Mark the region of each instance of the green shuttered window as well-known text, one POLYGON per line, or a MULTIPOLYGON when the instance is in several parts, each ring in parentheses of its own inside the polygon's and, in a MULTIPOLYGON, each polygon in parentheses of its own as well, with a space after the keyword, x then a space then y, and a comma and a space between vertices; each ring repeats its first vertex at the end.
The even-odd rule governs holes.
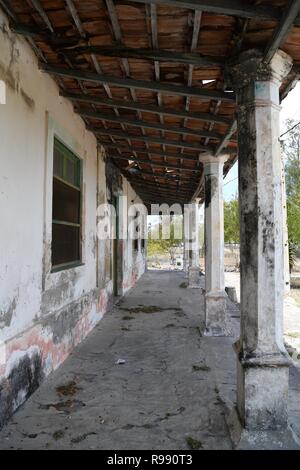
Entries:
POLYGON ((53 194, 52 217, 52 271, 69 268, 81 263, 81 160, 76 156, 64 145, 59 140, 55 138, 54 143, 53 172, 53 194))

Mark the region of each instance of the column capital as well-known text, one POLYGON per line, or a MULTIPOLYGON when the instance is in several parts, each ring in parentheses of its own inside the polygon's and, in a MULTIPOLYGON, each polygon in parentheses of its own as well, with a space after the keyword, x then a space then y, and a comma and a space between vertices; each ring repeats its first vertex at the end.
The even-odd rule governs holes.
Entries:
POLYGON ((222 154, 222 155, 216 157, 211 154, 204 154, 201 158, 201 163, 203 164, 205 176, 207 174, 219 173, 218 172, 221 166, 222 168, 224 164, 228 159, 229 155, 222 154))
POLYGON ((292 58, 287 54, 281 50, 277 51, 269 63, 265 63, 263 60, 263 54, 258 50, 253 49, 242 52, 234 62, 229 63, 226 69, 226 75, 229 82, 233 88, 237 90, 245 87, 255 81, 272 81, 280 85, 284 78, 287 76, 291 69, 293 64, 292 58))
POLYGON ((202 154, 200 158, 200 162, 204 165, 210 163, 215 163, 224 164, 227 160, 229 157, 230 156, 226 154, 222 154, 218 156, 215 156, 211 154, 205 153, 206 154, 202 154))

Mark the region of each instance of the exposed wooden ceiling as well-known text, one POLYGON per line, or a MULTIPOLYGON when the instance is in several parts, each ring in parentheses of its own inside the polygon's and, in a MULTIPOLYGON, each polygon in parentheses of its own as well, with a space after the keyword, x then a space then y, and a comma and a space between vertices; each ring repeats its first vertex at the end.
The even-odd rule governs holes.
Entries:
POLYGON ((0 4, 11 19, 11 28, 28 39, 39 58, 42 69, 56 79, 62 94, 73 102, 74 107, 106 150, 107 158, 113 160, 145 202, 188 202, 196 194, 203 196, 203 171, 200 154, 208 151, 217 156, 224 151, 231 155, 224 169, 225 175, 237 157, 237 143, 235 113, 235 96, 224 80, 224 68, 226 63, 244 49, 259 48, 264 54, 264 60, 269 61, 279 47, 292 56, 295 66, 281 87, 281 97, 285 96, 298 78, 300 67, 300 0, 265 0, 259 1, 213 0, 209 1, 189 0, 0 0, 0 4))

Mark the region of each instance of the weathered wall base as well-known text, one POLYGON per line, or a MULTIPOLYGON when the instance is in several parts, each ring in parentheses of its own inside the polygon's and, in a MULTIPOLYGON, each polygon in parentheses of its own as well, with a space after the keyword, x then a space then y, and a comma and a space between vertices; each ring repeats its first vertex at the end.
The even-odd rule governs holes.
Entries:
POLYGON ((45 377, 59 366, 68 356, 76 345, 80 343, 101 319, 107 309, 109 298, 108 290, 104 289, 99 291, 95 290, 57 312, 42 317, 41 321, 21 335, 6 343, 6 364, 0 368, 2 378, 0 382, 0 427, 4 425, 13 413, 38 387, 45 377))

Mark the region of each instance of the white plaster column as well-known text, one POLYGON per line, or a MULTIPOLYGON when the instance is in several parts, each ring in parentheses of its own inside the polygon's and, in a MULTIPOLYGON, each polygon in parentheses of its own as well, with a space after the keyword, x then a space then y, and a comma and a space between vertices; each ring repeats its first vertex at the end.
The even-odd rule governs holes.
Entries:
POLYGON ((226 316, 226 301, 227 295, 225 291, 224 278, 224 214, 223 191, 223 167, 226 156, 215 157, 211 155, 204 155, 201 159, 204 166, 205 186, 205 291, 205 319, 206 335, 219 336, 227 335, 230 333, 226 316))
POLYGON ((292 63, 291 58, 284 52, 278 51, 269 64, 263 64, 260 52, 252 50, 242 53, 238 62, 227 68, 237 95, 238 138, 239 148, 239 192, 241 239, 241 328, 240 339, 236 345, 238 364, 237 404, 239 416, 243 425, 249 432, 273 430, 287 430, 287 413, 289 361, 283 342, 283 294, 284 288, 282 190, 281 159, 279 137, 279 88, 283 79, 291 69, 292 63))
POLYGON ((288 235, 287 212, 286 188, 285 179, 285 171, 283 159, 281 154, 281 160, 282 182, 282 202, 283 224, 283 248, 284 270, 284 293, 287 297, 290 293, 290 277, 289 254, 289 244, 288 235))
POLYGON ((189 234, 189 223, 188 218, 185 213, 184 215, 183 213, 183 234, 184 232, 183 241, 183 270, 185 274, 185 277, 188 277, 188 272, 190 263, 189 248, 189 240, 188 242, 189 234))
POLYGON ((200 288, 200 280, 199 257, 199 213, 199 204, 198 200, 197 200, 189 205, 189 240, 190 260, 188 272, 188 288, 200 288))

